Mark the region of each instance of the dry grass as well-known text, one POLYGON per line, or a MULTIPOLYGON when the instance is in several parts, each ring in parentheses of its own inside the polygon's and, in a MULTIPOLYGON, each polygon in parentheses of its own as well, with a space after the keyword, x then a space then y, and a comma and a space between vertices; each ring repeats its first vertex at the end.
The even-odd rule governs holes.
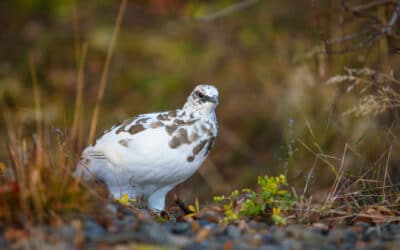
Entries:
MULTIPOLYGON (((358 221, 362 221, 372 224, 377 224, 400 221, 399 205, 400 195, 399 197, 400 184, 393 183, 388 168, 388 162, 390 158, 391 150, 383 153, 381 159, 373 164, 360 176, 354 176, 349 171, 345 171, 345 164, 351 164, 351 162, 345 160, 351 149, 347 144, 339 161, 338 157, 317 155, 316 161, 322 159, 335 176, 335 180, 328 192, 324 193, 323 197, 315 199, 312 192, 311 194, 305 189, 303 194, 297 196, 297 201, 292 218, 292 222, 312 223, 319 222, 325 222, 329 224, 334 224, 341 223, 352 224, 358 221), (332 158, 337 163, 331 162, 332 158)), ((314 171, 313 167, 310 171, 314 171)))
MULTIPOLYGON (((86 187, 76 181, 72 176, 78 152, 79 138, 78 134, 80 121, 78 111, 73 122, 71 134, 42 122, 41 105, 41 96, 37 87, 38 83, 34 61, 30 60, 30 64, 36 115, 36 132, 30 136, 22 136, 23 126, 13 119, 7 109, 2 109, 8 137, 7 142, 9 161, 2 166, 0 194, 2 198, 0 202, 0 216, 3 226, 20 225, 27 227, 32 224, 51 223, 74 217, 80 213, 92 213, 101 199, 103 193, 96 186, 86 187)), ((77 105, 81 105, 80 100, 78 93, 77 98, 77 105)))
MULTIPOLYGON (((353 223, 359 221, 375 224, 400 221, 399 205, 400 197, 400 184, 393 181, 392 172, 390 168, 395 146, 398 144, 396 133, 390 128, 396 124, 397 109, 400 105, 400 98, 399 81, 390 74, 381 73, 369 68, 355 69, 345 68, 345 74, 332 77, 325 83, 339 85, 347 93, 351 93, 357 103, 341 114, 348 116, 368 116, 378 121, 385 122, 382 127, 389 125, 389 129, 381 131, 382 138, 392 138, 379 157, 373 162, 366 162, 360 175, 355 175, 352 169, 352 165, 356 165, 364 159, 365 155, 352 147, 356 144, 345 144, 341 155, 331 155, 323 151, 323 147, 314 140, 313 144, 309 144, 298 138, 300 144, 316 158, 307 175, 312 176, 316 170, 317 163, 322 163, 334 177, 333 183, 328 191, 324 193, 323 198, 315 199, 308 189, 310 178, 306 179, 304 191, 299 197, 293 218, 294 220, 311 223, 320 221, 353 223), (392 118, 387 120, 381 119, 383 114, 392 118)), ((313 129, 307 123, 310 135, 315 139, 313 129)))
POLYGON ((116 40, 121 26, 123 16, 125 12, 128 0, 123 0, 121 3, 114 27, 109 46, 108 46, 106 58, 104 63, 104 67, 101 75, 98 92, 95 107, 93 113, 89 134, 88 144, 90 144, 94 141, 99 115, 100 109, 100 105, 103 98, 105 89, 107 82, 111 60, 115 47, 116 40))
POLYGON ((399 107, 400 107, 400 98, 399 87, 400 82, 394 78, 392 74, 385 74, 369 68, 353 69, 345 68, 345 74, 334 76, 327 80, 326 84, 339 84, 346 85, 346 92, 356 92, 356 93, 360 100, 358 105, 353 107, 343 114, 354 114, 358 116, 377 115, 386 111, 390 111, 399 107))
MULTIPOLYGON (((21 134, 23 127, 14 120, 7 109, 3 109, 4 120, 7 126, 9 163, 1 165, 1 181, 0 194, 2 198, 0 202, 0 218, 4 226, 16 224, 26 227, 32 224, 47 224, 71 218, 83 213, 93 214, 98 208, 98 203, 110 201, 106 198, 108 193, 103 186, 96 183, 84 184, 73 178, 72 173, 83 145, 83 125, 82 116, 83 104, 84 70, 87 53, 87 45, 83 44, 81 49, 78 41, 75 48, 78 60, 75 108, 73 123, 65 125, 72 130, 55 129, 49 125, 42 122, 41 103, 41 97, 39 89, 35 63, 33 57, 29 57, 29 63, 33 89, 33 97, 35 109, 36 131, 30 138, 21 134)), ((98 92, 97 99, 91 123, 89 141, 93 140, 94 133, 96 128, 100 106, 107 80, 108 73, 117 35, 120 28, 127 1, 123 0, 121 4, 107 54, 98 92)), ((76 30, 80 26, 76 24, 76 30)))
POLYGON ((33 135, 32 139, 24 139, 16 135, 14 131, 9 130, 9 142, 8 147, 11 164, 7 169, 4 174, 7 180, 3 183, 1 193, 2 196, 1 205, 3 213, 0 216, 5 221, 23 223, 37 222, 41 223, 47 221, 51 218, 79 211, 88 211, 94 205, 94 199, 89 193, 87 189, 78 184, 71 176, 71 168, 74 158, 69 155, 69 151, 63 144, 60 137, 55 142, 53 139, 55 135, 51 135, 50 130, 46 129, 44 134, 40 139, 37 135, 33 135))

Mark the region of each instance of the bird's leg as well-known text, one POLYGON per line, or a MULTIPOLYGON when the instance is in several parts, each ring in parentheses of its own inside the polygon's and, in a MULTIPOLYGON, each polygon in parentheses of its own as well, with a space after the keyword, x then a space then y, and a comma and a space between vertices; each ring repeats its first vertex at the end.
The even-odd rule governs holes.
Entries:
POLYGON ((163 211, 165 207, 165 203, 166 195, 173 187, 174 186, 166 186, 156 191, 149 196, 147 202, 148 208, 155 211, 163 211))
POLYGON ((111 197, 111 198, 115 199, 119 198, 123 198, 123 194, 121 186, 117 185, 115 186, 108 186, 108 189, 110 193, 111 197))
POLYGON ((117 185, 107 185, 109 191, 112 197, 112 198, 116 199, 117 198, 122 198, 125 196, 123 195, 128 195, 129 198, 136 198, 136 194, 129 186, 117 185))

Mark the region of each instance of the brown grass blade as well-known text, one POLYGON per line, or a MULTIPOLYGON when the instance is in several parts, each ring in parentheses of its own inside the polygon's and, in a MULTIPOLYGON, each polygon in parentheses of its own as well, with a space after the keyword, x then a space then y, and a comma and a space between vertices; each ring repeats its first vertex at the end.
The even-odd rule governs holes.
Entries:
POLYGON ((82 47, 82 52, 80 57, 79 62, 77 77, 77 82, 76 95, 75 104, 74 117, 71 132, 70 141, 75 142, 78 138, 78 143, 77 147, 78 151, 80 151, 82 146, 82 137, 79 130, 82 128, 81 120, 82 116, 83 102, 83 98, 84 76, 84 66, 85 66, 88 47, 86 43, 82 47))
POLYGON ((122 21, 123 16, 125 12, 128 0, 122 0, 114 27, 109 46, 107 52, 105 62, 100 81, 98 93, 94 110, 91 121, 88 144, 92 143, 94 139, 97 126, 100 109, 100 104, 103 98, 104 93, 107 82, 109 71, 111 61, 112 57, 115 47, 116 40, 119 33, 122 21))

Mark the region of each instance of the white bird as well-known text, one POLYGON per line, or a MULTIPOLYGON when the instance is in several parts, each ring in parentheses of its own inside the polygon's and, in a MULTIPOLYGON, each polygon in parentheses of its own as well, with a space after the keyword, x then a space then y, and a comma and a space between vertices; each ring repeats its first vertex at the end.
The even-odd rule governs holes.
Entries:
POLYGON ((147 200, 147 204, 150 209, 157 211, 164 210, 166 194, 178 184, 184 181, 194 174, 206 158, 213 144, 217 134, 217 125, 215 109, 218 104, 218 91, 213 85, 198 85, 189 96, 182 109, 163 112, 138 115, 119 124, 106 131, 92 144, 83 151, 81 160, 78 165, 74 175, 81 176, 86 180, 95 177, 105 182, 113 198, 120 198, 125 194, 137 199, 143 198, 147 200))

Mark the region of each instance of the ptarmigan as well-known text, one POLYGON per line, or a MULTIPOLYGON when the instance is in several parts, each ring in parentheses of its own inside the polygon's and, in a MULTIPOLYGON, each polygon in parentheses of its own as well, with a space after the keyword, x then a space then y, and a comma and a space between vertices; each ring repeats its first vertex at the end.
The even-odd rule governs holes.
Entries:
POLYGON ((94 176, 105 182, 110 192, 114 198, 120 198, 124 193, 133 198, 142 198, 147 199, 147 204, 150 209, 158 211, 164 210, 166 194, 178 184, 184 181, 194 174, 206 158, 213 144, 217 134, 217 125, 215 109, 218 104, 218 90, 212 85, 198 85, 189 96, 182 109, 171 111, 138 115, 119 124, 106 131, 91 145, 84 150, 80 161, 74 174, 81 176, 85 179, 89 179, 94 176))

